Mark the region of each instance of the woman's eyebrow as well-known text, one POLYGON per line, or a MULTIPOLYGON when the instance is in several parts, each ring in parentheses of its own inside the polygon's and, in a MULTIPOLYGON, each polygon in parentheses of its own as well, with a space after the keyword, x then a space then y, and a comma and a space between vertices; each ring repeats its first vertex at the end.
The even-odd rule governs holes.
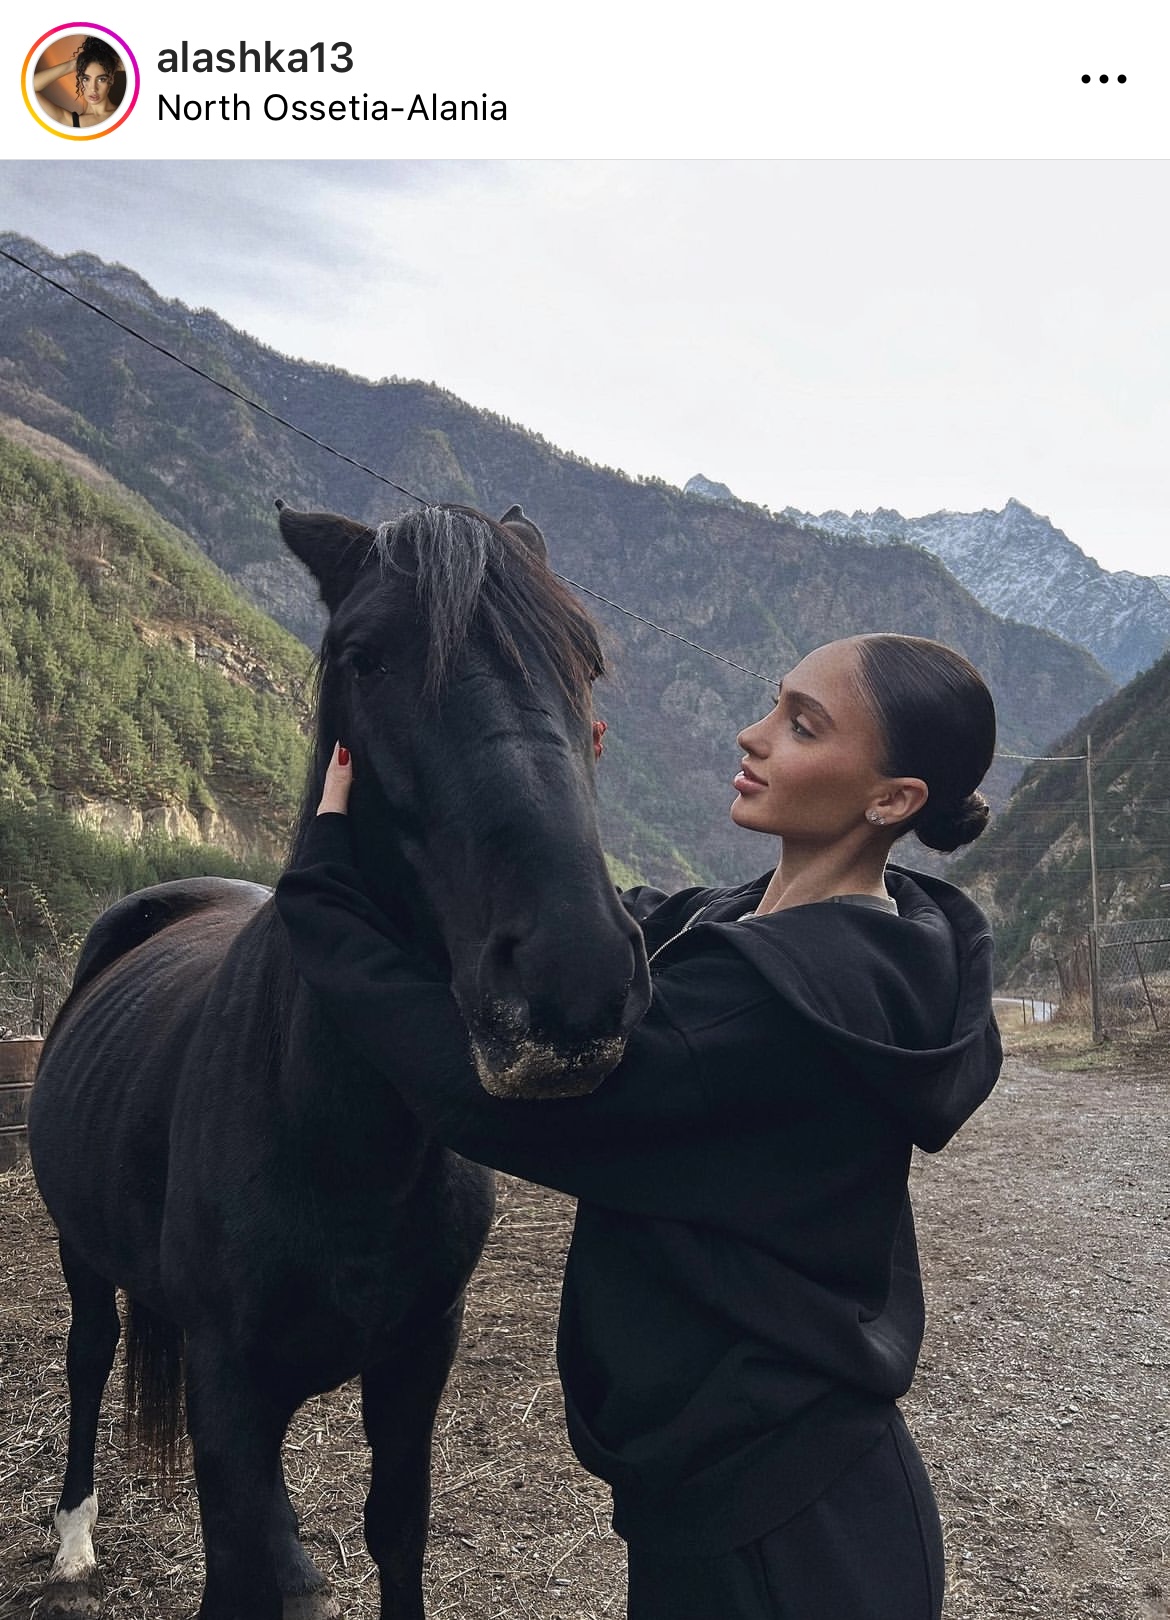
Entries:
POLYGON ((778 698, 785 698, 798 709, 810 712, 819 718, 830 727, 836 726, 832 717, 822 704, 808 694, 790 689, 786 691, 782 681, 778 691, 778 698))

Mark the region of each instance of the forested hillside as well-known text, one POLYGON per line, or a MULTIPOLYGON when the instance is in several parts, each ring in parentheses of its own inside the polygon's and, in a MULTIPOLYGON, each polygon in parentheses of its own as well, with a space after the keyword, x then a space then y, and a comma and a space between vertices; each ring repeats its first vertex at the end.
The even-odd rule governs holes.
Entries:
POLYGON ((952 875, 974 893, 994 920, 1001 975, 1023 972, 1052 982, 1051 963, 1085 932, 1091 918, 1091 898, 1086 740, 1090 735, 1101 921, 1170 915, 1170 895, 1160 885, 1170 884, 1170 657, 1169 653, 1058 739, 1048 752, 1070 758, 1033 763, 1018 784, 1004 812, 955 867, 952 875))
POLYGON ((312 659, 306 648, 250 606, 201 554, 117 500, 0 436, 0 880, 7 890, 0 920, 0 950, 14 929, 43 939, 53 923, 65 932, 86 925, 96 909, 95 898, 188 870, 272 874, 284 845, 304 779, 306 690, 312 659))

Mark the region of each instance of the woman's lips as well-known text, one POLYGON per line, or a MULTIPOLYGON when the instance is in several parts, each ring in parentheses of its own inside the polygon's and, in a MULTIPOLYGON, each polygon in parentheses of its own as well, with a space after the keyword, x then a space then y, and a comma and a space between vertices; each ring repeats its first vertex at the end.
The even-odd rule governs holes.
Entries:
POLYGON ((733 785, 737 791, 743 795, 766 790, 767 785, 752 773, 748 767, 744 766, 734 779, 733 785))

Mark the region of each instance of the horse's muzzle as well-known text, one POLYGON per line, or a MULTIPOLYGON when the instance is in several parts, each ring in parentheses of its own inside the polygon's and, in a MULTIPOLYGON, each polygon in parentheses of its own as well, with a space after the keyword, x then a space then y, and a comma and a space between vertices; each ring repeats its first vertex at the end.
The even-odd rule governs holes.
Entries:
POLYGON ((650 1001, 649 973, 641 930, 615 902, 596 917, 584 905, 568 915, 552 911, 527 926, 506 925, 491 931, 466 973, 453 972, 453 988, 467 1023, 478 1077, 485 1090, 497 1097, 536 1099, 577 1096, 594 1090, 622 1059, 630 1032, 645 1014, 650 1001))
POLYGON ((624 965, 608 955, 604 971, 563 960, 560 975, 552 975, 550 957, 541 951, 511 950, 499 943, 485 955, 488 983, 481 978, 473 1006, 465 1009, 477 1073, 484 1089, 494 1096, 533 1099, 577 1096, 593 1091, 622 1060, 629 1034, 645 1013, 650 1001, 649 973, 640 933, 632 923, 624 965), (532 971, 534 955, 546 972, 541 977, 532 971))
POLYGON ((626 1037, 621 1035, 599 1040, 569 1055, 527 1033, 510 1043, 494 1037, 482 1039, 473 1034, 471 1043, 476 1069, 483 1088, 493 1096, 517 1100, 532 1100, 575 1097, 592 1092, 620 1062, 626 1046, 626 1037))

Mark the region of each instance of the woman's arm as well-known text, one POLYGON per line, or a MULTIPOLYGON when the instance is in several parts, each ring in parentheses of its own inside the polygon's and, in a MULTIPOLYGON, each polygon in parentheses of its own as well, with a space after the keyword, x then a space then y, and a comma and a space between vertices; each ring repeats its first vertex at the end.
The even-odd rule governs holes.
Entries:
POLYGON ((77 69, 76 65, 79 52, 75 52, 73 57, 60 64, 43 69, 35 73, 33 81, 33 90, 38 94, 50 85, 71 72, 76 76, 77 69))
POLYGON ((784 1049, 788 1029, 775 994, 738 951, 716 945, 674 961, 655 977, 652 1004, 629 1036, 622 1061, 590 1095, 520 1102, 492 1097, 481 1086, 471 1058, 467 1028, 446 980, 414 959, 367 893, 353 861, 346 810, 352 774, 347 752, 338 748, 328 769, 321 803, 298 867, 283 874, 274 896, 298 969, 348 1044, 392 1085, 432 1136, 469 1158, 613 1209, 671 1219, 710 1219, 726 1192, 709 1167, 724 1136, 758 1135, 759 1098, 742 1107, 735 1096, 736 1076, 752 1070, 763 1051, 784 1049))
POLYGON ((648 1150, 668 1161, 681 1150, 688 1157, 709 1138, 706 1094, 688 1040, 659 996, 629 1039, 623 1061, 593 1094, 580 1098, 515 1101, 494 1098, 482 1089, 472 1062, 467 1029, 447 983, 420 965, 391 933, 385 915, 367 898, 352 862, 347 817, 325 811, 317 817, 302 864, 282 876, 274 896, 299 970, 346 1041, 393 1085, 430 1133, 464 1156, 557 1189, 621 1207, 660 1206, 661 1174, 645 1175, 648 1150))

